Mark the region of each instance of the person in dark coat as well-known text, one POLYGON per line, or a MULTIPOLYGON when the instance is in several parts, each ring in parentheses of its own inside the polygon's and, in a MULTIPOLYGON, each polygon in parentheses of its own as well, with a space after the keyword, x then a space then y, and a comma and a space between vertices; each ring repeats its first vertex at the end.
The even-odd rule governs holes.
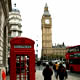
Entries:
POLYGON ((45 68, 44 68, 42 73, 44 77, 44 80, 52 80, 51 77, 53 73, 53 70, 49 67, 48 63, 45 68))
POLYGON ((57 74, 57 78, 59 75, 59 80, 62 80, 67 79, 68 75, 66 69, 62 64, 63 63, 61 63, 58 70, 57 74))

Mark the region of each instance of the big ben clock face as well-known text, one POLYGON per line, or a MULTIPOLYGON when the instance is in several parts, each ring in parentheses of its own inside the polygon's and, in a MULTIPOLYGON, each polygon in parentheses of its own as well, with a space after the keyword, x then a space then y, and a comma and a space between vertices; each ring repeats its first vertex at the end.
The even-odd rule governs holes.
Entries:
POLYGON ((47 24, 51 23, 50 22, 49 19, 46 19, 45 22, 47 24))

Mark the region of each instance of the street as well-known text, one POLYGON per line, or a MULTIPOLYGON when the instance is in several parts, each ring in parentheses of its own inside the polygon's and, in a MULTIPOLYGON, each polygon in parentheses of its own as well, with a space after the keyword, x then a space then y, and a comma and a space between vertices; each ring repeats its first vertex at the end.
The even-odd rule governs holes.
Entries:
MULTIPOLYGON (((44 68, 45 67, 40 66, 42 67, 36 67, 36 71, 35 74, 36 76, 35 75, 36 80, 44 80, 42 73, 42 72, 44 68)), ((71 73, 69 70, 68 73, 68 79, 66 80, 80 80, 80 73, 71 73)), ((53 71, 52 80, 56 80, 54 74, 54 73, 53 71)), ((8 75, 7 80, 10 80, 8 75)))
MULTIPOLYGON (((65 80, 80 80, 80 73, 71 73, 69 70, 68 73, 68 79, 65 80)), ((36 80, 44 80, 43 75, 42 77, 42 72, 43 68, 42 66, 39 71, 39 68, 40 67, 35 68, 37 69, 36 72, 36 80)), ((52 79, 52 80, 56 80, 53 72, 52 79)))
MULTIPOLYGON (((74 73, 70 73, 69 71, 68 75, 68 79, 66 80, 80 80, 80 74, 74 73)), ((36 73, 36 80, 44 80, 44 79, 42 75, 42 70, 37 70, 36 73)), ((56 80, 53 72, 52 79, 52 80, 56 80)))

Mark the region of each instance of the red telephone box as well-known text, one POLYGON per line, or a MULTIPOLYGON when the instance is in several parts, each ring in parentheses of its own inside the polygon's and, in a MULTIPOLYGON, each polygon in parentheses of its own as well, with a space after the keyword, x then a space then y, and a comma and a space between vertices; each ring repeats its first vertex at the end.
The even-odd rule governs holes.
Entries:
POLYGON ((34 43, 36 43, 32 40, 28 38, 20 37, 15 37, 17 38, 12 38, 10 42, 11 46, 10 53, 10 80, 35 80, 35 58, 34 43))

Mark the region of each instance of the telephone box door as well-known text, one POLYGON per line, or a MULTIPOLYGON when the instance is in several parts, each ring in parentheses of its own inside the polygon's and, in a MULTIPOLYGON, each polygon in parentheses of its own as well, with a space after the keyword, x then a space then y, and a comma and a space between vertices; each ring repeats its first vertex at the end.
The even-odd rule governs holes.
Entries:
POLYGON ((16 55, 16 80, 30 80, 29 75, 29 57, 25 55, 16 55))

